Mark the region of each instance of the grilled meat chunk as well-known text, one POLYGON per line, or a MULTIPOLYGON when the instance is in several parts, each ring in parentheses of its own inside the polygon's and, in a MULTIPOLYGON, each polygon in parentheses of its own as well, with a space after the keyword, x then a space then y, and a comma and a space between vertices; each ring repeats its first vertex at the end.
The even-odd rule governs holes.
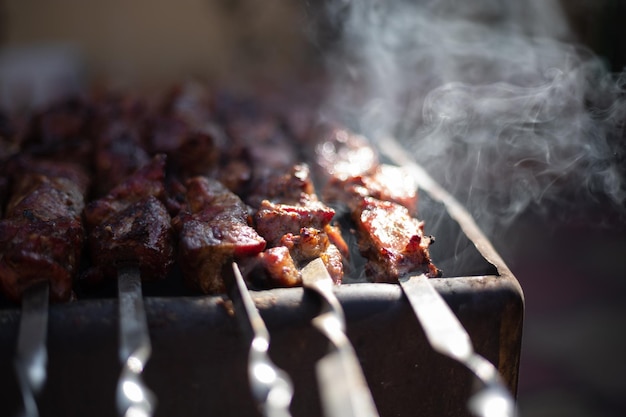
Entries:
POLYGON ((88 225, 93 226, 101 223, 111 216, 121 211, 131 204, 143 200, 149 196, 153 196, 160 200, 165 199, 165 189, 164 184, 166 157, 163 155, 157 155, 146 165, 142 167, 130 176, 113 188, 107 195, 102 198, 89 203, 85 210, 85 217, 88 225))
POLYGON ((412 217, 406 208, 395 203, 382 201, 369 197, 362 199, 360 204, 353 213, 353 218, 357 228, 360 252, 368 259, 366 266, 366 274, 376 282, 394 282, 399 278, 409 272, 422 272, 431 277, 439 276, 439 272, 431 261, 428 248, 433 238, 423 235, 423 223, 412 217))
POLYGON ((347 130, 324 126, 313 133, 313 138, 319 142, 315 147, 315 171, 325 184, 323 194, 327 201, 341 203, 347 207, 356 226, 360 252, 367 260, 365 274, 374 281, 394 282, 403 275, 410 272, 423 272, 432 278, 441 274, 431 261, 428 249, 433 239, 423 234, 423 223, 411 216, 416 213, 418 199, 417 186, 411 176, 401 168, 379 163, 376 153, 364 137, 355 135, 347 130))
POLYGON ((266 242, 248 223, 249 217, 247 208, 241 200, 218 181, 202 177, 195 177, 187 180, 186 206, 174 219, 174 225, 179 237, 179 261, 185 280, 189 285, 206 293, 219 293, 225 291, 225 285, 220 275, 220 271, 225 263, 233 259, 255 256, 265 249, 266 242))
POLYGON ((365 137, 356 134, 346 129, 330 125, 322 125, 313 130, 312 141, 314 146, 315 162, 320 172, 318 173, 321 179, 325 179, 333 177, 342 180, 370 174, 379 166, 378 156, 365 137))
POLYGON ((144 146, 141 127, 136 120, 113 119, 107 121, 101 128, 100 133, 96 140, 95 165, 95 175, 98 180, 96 192, 98 196, 104 196, 115 186, 149 162, 150 158, 144 146))
POLYGON ((262 177, 256 177, 254 189, 250 194, 248 198, 249 204, 256 208, 261 207, 264 199, 277 204, 306 206, 310 203, 318 201, 310 173, 309 168, 307 164, 296 164, 283 169, 273 172, 262 177))
POLYGON ((33 117, 26 129, 23 148, 32 154, 60 160, 81 163, 90 160, 93 150, 92 143, 89 139, 92 132, 93 108, 92 104, 82 98, 72 97, 56 103, 33 117))
MULTIPOLYGON (((297 267, 301 267, 307 262, 320 256, 324 261, 335 282, 340 283, 343 277, 343 267, 342 254, 337 247, 346 248, 344 253, 347 257, 347 247, 336 227, 330 225, 335 213, 334 209, 319 201, 316 195, 307 165, 299 163, 283 174, 276 174, 266 179, 259 189, 265 197, 254 217, 256 229, 266 240, 270 248, 283 247, 288 249, 293 262, 297 267), (334 241, 329 240, 329 234, 334 241)), ((269 285, 287 286, 300 284, 300 280, 284 280, 279 269, 267 267, 269 285)), ((269 259, 275 259, 271 253, 262 263, 267 266, 269 259)), ((288 273, 289 278, 294 274, 288 273)))
POLYGON ((377 166, 373 171, 366 174, 353 176, 332 176, 324 189, 324 197, 327 202, 341 202, 354 210, 359 204, 363 197, 369 196, 381 200, 395 202, 407 208, 411 214, 416 213, 418 200, 417 185, 411 176, 402 168, 385 164, 377 166))
POLYGON ((261 266, 268 275, 264 284, 269 287, 291 287, 301 285, 302 281, 300 271, 292 257, 288 248, 284 246, 279 246, 270 248, 258 255, 261 266))
POLYGON ((290 233, 295 234, 299 233, 302 228, 309 227, 315 228, 320 230, 330 223, 335 213, 333 209, 320 202, 312 202, 306 205, 297 205, 275 204, 264 199, 260 208, 255 215, 255 220, 256 228, 260 235, 265 238, 270 246, 274 246, 278 244, 284 235, 290 233))
POLYGON ((168 155, 172 171, 181 178, 187 178, 200 175, 211 176, 217 169, 218 162, 220 158, 220 151, 213 134, 209 131, 195 129, 180 116, 166 115, 154 119, 151 124, 150 149, 154 152, 168 155))
POLYGON ((331 277, 335 283, 341 283, 343 276, 343 264, 342 255, 337 246, 331 243, 328 234, 320 230, 310 227, 303 227, 297 235, 289 233, 285 235, 281 238, 280 244, 288 249, 297 265, 302 266, 315 258, 320 257, 324 263, 331 277))
POLYGON ((85 217, 89 231, 88 240, 91 258, 95 271, 90 271, 90 277, 101 276, 105 278, 113 278, 117 276, 117 266, 124 263, 131 263, 139 266, 142 280, 158 280, 166 277, 174 261, 173 233, 170 216, 162 201, 164 197, 164 188, 163 184, 165 157, 160 155, 110 191, 107 196, 89 203, 85 209, 85 217))
POLYGON ((7 297, 15 301, 19 301, 24 290, 36 282, 48 281, 50 285, 50 297, 52 301, 67 301, 71 297, 73 281, 77 274, 83 246, 84 234, 81 215, 84 205, 84 197, 87 190, 88 178, 81 168, 74 164, 46 161, 21 160, 14 174, 12 193, 7 205, 6 216, 0 223, 0 282, 3 290, 7 297))

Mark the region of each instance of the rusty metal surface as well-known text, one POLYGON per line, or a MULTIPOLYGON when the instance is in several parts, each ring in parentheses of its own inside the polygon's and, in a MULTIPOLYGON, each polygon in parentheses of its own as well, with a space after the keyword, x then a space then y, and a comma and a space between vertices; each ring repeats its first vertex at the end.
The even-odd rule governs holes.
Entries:
MULTIPOLYGON (((221 297, 183 297, 179 298, 147 298, 146 307, 154 354, 144 372, 144 377, 159 399, 156 415, 215 415, 226 416, 257 415, 248 391, 246 362, 247 348, 236 321, 221 297)), ((472 388, 472 377, 464 368, 431 350, 399 287, 391 284, 353 284, 339 287, 336 294, 345 310, 348 326, 348 335, 356 350, 381 416, 466 416, 465 403, 472 388)), ((52 306, 50 318, 49 343, 50 358, 49 383, 41 397, 42 416, 109 416, 115 414, 114 401, 116 381, 120 366, 117 361, 116 300, 107 299, 52 306)), ((512 390, 516 390, 523 305, 515 286, 500 276, 435 279, 433 283, 470 333, 477 351, 495 364, 512 390)), ((292 415, 320 416, 318 392, 315 387, 314 363, 326 353, 327 341, 309 324, 319 307, 318 302, 298 288, 254 293, 255 301, 269 328, 273 341, 270 353, 274 361, 292 376, 295 386, 292 415)), ((9 409, 15 408, 17 386, 9 379, 12 337, 17 332, 18 312, 4 309, 1 313, 2 333, 0 400, 9 409)))

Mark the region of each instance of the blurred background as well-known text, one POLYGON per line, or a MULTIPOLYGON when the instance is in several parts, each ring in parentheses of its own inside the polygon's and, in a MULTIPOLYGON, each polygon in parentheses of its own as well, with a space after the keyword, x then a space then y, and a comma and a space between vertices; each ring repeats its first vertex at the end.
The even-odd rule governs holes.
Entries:
POLYGON ((157 1, 0 0, 0 107, 12 111, 40 107, 57 98, 101 83, 114 88, 150 90, 191 78, 236 89, 266 83, 300 88, 310 79, 327 78, 330 90, 321 107, 347 109, 345 120, 364 130, 397 135, 438 180, 467 206, 522 285, 527 300, 518 397, 522 417, 626 416, 626 361, 622 352, 626 351, 626 225, 624 213, 624 101, 622 72, 626 64, 626 3, 620 0, 484 0, 467 3, 449 0, 411 2, 410 9, 381 6, 386 2, 329 0, 312 5, 307 1, 183 0, 175 2, 157 1), (360 87, 354 95, 339 87, 346 82, 360 87), (390 122, 388 109, 398 107, 402 109, 390 122))

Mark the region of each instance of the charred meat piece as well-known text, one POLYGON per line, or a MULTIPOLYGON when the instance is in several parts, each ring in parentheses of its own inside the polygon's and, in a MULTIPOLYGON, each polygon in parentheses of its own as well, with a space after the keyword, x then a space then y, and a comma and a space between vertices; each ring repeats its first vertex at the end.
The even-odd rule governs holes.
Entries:
POLYGON ((407 208, 411 214, 416 214, 418 200, 417 185, 411 176, 402 168, 386 164, 382 164, 375 168, 372 172, 362 175, 343 177, 332 176, 324 189, 324 198, 330 202, 341 202, 353 210, 358 206, 363 197, 369 196, 380 200, 395 202, 407 208))
POLYGON ((207 130, 200 130, 193 127, 182 117, 168 114, 156 118, 151 122, 150 145, 150 150, 155 153, 163 153, 167 155, 173 172, 182 179, 200 175, 211 176, 216 172, 220 154, 220 150, 216 142, 215 135, 207 130))
POLYGON ((117 277, 117 267, 123 263, 139 265, 142 280, 158 280, 166 277, 174 261, 173 233, 170 216, 163 203, 164 193, 163 183, 165 159, 164 155, 158 155, 147 165, 139 170, 117 186, 106 196, 88 204, 84 211, 89 233, 88 240, 91 258, 94 270, 89 272, 90 277, 113 278, 117 277))
POLYGON ((301 285, 302 281, 300 271, 291 255, 289 249, 284 246, 278 246, 267 250, 259 254, 258 258, 263 269, 267 274, 267 281, 263 284, 269 287, 292 287, 301 285))
POLYGON ((100 196, 106 195, 112 188, 150 161, 150 157, 145 149, 142 136, 141 128, 136 121, 115 119, 109 120, 107 124, 101 127, 100 133, 96 141, 95 164, 95 175, 98 179, 96 194, 100 196))
POLYGON ((430 277, 435 277, 439 275, 438 269, 432 264, 428 249, 432 241, 432 237, 423 235, 423 223, 412 217, 406 208, 395 203, 382 201, 369 197, 362 199, 360 204, 353 213, 353 219, 357 227, 360 251, 367 258, 366 271, 367 275, 376 282, 394 282, 403 275, 412 272, 421 272, 430 277))
POLYGON ((254 256, 264 250, 266 242, 248 223, 249 218, 248 209, 240 199, 219 182, 205 177, 195 177, 187 180, 186 206, 174 219, 174 225, 179 237, 179 261, 186 282, 191 286, 205 293, 220 293, 225 291, 225 285, 220 275, 223 265, 230 260, 254 256))
MULTIPOLYGON (((245 202, 256 209, 262 200, 268 198, 265 194, 268 179, 276 177, 276 173, 287 172, 293 167, 298 158, 292 143, 283 130, 278 120, 273 117, 255 114, 227 118, 225 129, 228 136, 239 154, 244 156, 250 168, 250 172, 245 174, 249 177, 246 188, 240 188, 240 194, 246 196, 245 202)), ((231 156, 228 160, 234 160, 231 156)))
POLYGON ((90 139, 92 131, 93 107, 88 101, 77 97, 72 97, 56 103, 33 117, 25 134, 23 148, 32 154, 60 160, 82 163, 91 159, 93 148, 90 139))
POLYGON ((265 238, 270 246, 274 246, 278 244, 284 235, 290 233, 295 234, 299 233, 302 228, 309 227, 315 228, 320 230, 330 223, 335 213, 333 209, 320 202, 313 202, 303 206, 297 205, 275 204, 264 199, 260 208, 255 215, 255 222, 256 228, 260 235, 265 238))
MULTIPOLYGON (((281 247, 287 248, 294 263, 298 268, 316 257, 322 258, 336 283, 340 283, 343 277, 343 267, 342 254, 337 246, 345 250, 344 255, 347 256, 347 246, 337 228, 330 224, 335 214, 335 210, 318 200, 309 173, 308 165, 300 164, 293 167, 284 174, 277 174, 268 178, 260 189, 265 197, 254 217, 256 229, 266 240, 270 248, 281 247)), ((269 285, 287 286, 300 284, 299 280, 284 280, 275 268, 267 267, 269 285)), ((268 265, 268 260, 264 259, 263 264, 268 265)), ((275 258, 270 254, 269 259, 275 258)), ((294 274, 288 273, 289 278, 294 274)))
POLYGON ((367 259, 366 274, 374 281, 394 282, 403 275, 409 272, 422 272, 431 277, 441 274, 431 261, 428 249, 433 239, 423 234, 423 223, 412 217, 417 210, 417 186, 411 177, 401 168, 379 163, 375 152, 364 137, 356 135, 346 130, 325 126, 313 134, 320 141, 315 148, 315 163, 316 171, 325 183, 323 195, 329 201, 342 203, 347 207, 356 226, 360 252, 367 259))
POLYGON ((356 134, 346 129, 334 127, 329 125, 321 125, 314 131, 313 136, 317 142, 314 147, 315 172, 320 182, 324 184, 322 191, 322 195, 325 201, 342 203, 351 209, 356 208, 363 197, 370 196, 380 200, 392 201, 407 207, 412 214, 416 213, 418 200, 417 185, 411 176, 402 168, 379 163, 377 153, 364 137, 356 134))
POLYGON ((337 247, 331 243, 328 234, 320 230, 309 227, 303 227, 297 235, 289 233, 285 235, 281 238, 280 245, 288 249, 296 263, 301 266, 318 257, 321 258, 335 283, 341 283, 343 276, 343 258, 341 253, 337 247))
POLYGON ((18 164, 19 168, 15 173, 11 195, 7 205, 6 216, 0 223, 0 282, 7 297, 15 301, 19 301, 24 290, 36 282, 48 281, 50 286, 50 297, 52 301, 67 301, 71 298, 73 280, 77 275, 83 246, 84 234, 81 218, 88 182, 88 178, 81 168, 74 164, 45 161, 23 160, 18 164))
POLYGON ((165 189, 164 184, 166 157, 163 155, 157 155, 146 165, 142 167, 130 176, 116 186, 105 196, 88 204, 85 210, 85 216, 88 225, 93 226, 101 223, 111 216, 121 211, 131 204, 145 199, 149 196, 153 196, 160 200, 165 199, 165 189))
POLYGON ((305 206, 318 200, 316 195, 309 168, 307 164, 296 164, 283 169, 269 173, 262 177, 257 177, 255 181, 254 189, 248 198, 249 203, 255 208, 259 208, 262 204, 263 200, 268 200, 273 203, 289 205, 296 205, 305 206))

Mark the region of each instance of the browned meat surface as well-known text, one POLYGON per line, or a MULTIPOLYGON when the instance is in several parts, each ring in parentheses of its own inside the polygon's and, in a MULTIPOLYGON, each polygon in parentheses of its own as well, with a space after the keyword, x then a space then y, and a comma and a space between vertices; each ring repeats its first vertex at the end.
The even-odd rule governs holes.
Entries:
POLYGON ((360 252, 367 260, 365 274, 374 281, 394 282, 400 277, 409 272, 423 272, 432 277, 440 275, 437 269, 431 262, 428 249, 433 239, 423 234, 423 224, 411 216, 417 212, 418 195, 417 185, 409 174, 402 168, 379 163, 376 153, 365 138, 345 130, 326 125, 319 128, 311 134, 315 145, 315 172, 325 184, 323 194, 324 200, 332 202, 339 202, 347 207, 356 226, 360 252))
POLYGON ((169 114, 155 118, 151 121, 150 146, 151 152, 167 154, 173 172, 182 179, 200 175, 211 176, 216 172, 220 155, 220 150, 214 136, 207 130, 199 130, 190 125, 186 120, 179 116, 169 114))
POLYGON ((260 235, 265 238, 270 246, 274 246, 279 243, 282 236, 289 233, 298 234, 303 227, 312 227, 320 230, 330 223, 335 213, 333 209, 320 202, 313 202, 305 206, 279 204, 275 204, 265 200, 258 211, 255 215, 255 222, 256 228, 260 235))
POLYGON ((116 186, 105 196, 88 204, 85 210, 85 217, 88 225, 94 226, 101 223, 111 216, 123 210, 129 205, 151 196, 153 196, 162 201, 165 197, 165 190, 164 185, 166 157, 163 155, 157 155, 146 165, 141 168, 116 186))
POLYGON ((382 201, 366 197, 352 214, 357 227, 360 251, 368 260, 366 267, 366 274, 376 282, 394 282, 402 276, 410 272, 422 272, 431 277, 439 276, 439 272, 430 259, 428 248, 433 238, 423 235, 423 223, 412 217, 406 208, 395 203, 382 201))
POLYGON ((378 156, 365 137, 356 134, 346 129, 328 125, 323 125, 314 130, 311 140, 314 146, 315 162, 319 169, 317 173, 322 181, 333 177, 341 180, 371 174, 379 165, 378 156))
POLYGON ((342 202, 351 208, 355 208, 363 197, 370 196, 380 200, 395 202, 407 208, 410 213, 416 213, 418 200, 417 185, 411 176, 402 168, 383 163, 367 174, 348 177, 331 177, 324 190, 324 198, 331 202, 337 201, 342 202))
POLYGON ((309 204, 318 200, 315 192, 308 165, 304 164, 295 164, 267 174, 263 177, 257 177, 254 185, 254 189, 248 198, 248 201, 253 207, 258 208, 262 205, 263 200, 268 200, 273 203, 289 205, 299 205, 304 206, 309 204))
POLYGON ((290 233, 284 235, 280 241, 280 245, 287 248, 295 262, 299 265, 304 265, 315 258, 321 257, 335 283, 341 283, 343 276, 343 264, 342 255, 338 248, 331 243, 328 235, 324 232, 311 227, 303 227, 297 235, 290 233))
POLYGON ((156 157, 147 165, 118 185, 104 198, 89 203, 85 209, 85 216, 89 232, 88 240, 93 270, 89 272, 90 277, 114 278, 117 274, 117 265, 131 263, 139 266, 142 280, 158 280, 166 277, 174 261, 173 235, 170 216, 161 200, 164 196, 164 188, 163 184, 165 159, 162 155, 156 157))
POLYGON ((174 219, 174 225, 178 234, 179 261, 186 283, 206 293, 219 293, 225 291, 225 286, 220 274, 223 265, 232 259, 255 256, 265 249, 266 242, 248 223, 249 216, 247 208, 241 200, 218 181, 202 177, 195 177, 187 180, 186 206, 174 219))
POLYGON ((28 126, 22 146, 32 154, 41 155, 59 160, 81 163, 91 160, 93 149, 91 139, 92 130, 93 110, 92 104, 80 98, 70 98, 51 106, 33 117, 28 126))
MULTIPOLYGON (((268 187, 266 183, 278 175, 289 171, 295 165, 298 160, 297 154, 292 143, 283 130, 278 120, 270 116, 253 114, 255 115, 231 115, 227 118, 225 130, 231 141, 231 145, 239 152, 233 156, 242 155, 250 168, 249 173, 244 173, 250 178, 246 183, 242 183, 245 187, 240 187, 236 191, 245 196, 245 202, 253 207, 258 207, 262 200, 267 198, 266 193, 268 187)), ((236 159, 231 156, 229 160, 236 159)))
MULTIPOLYGON (((347 257, 347 246, 336 227, 330 225, 336 211, 317 199, 307 164, 294 165, 289 171, 269 176, 258 189, 258 197, 265 197, 254 217, 256 229, 266 240, 270 248, 283 247, 289 250, 292 261, 297 267, 302 267, 307 262, 317 257, 322 257, 336 283, 340 283, 343 277, 343 268, 342 253, 336 246, 343 248, 347 257), (332 241, 328 238, 332 235, 332 241)), ((285 280, 276 268, 267 268, 270 285, 290 286, 299 284, 300 281, 291 279, 285 280)), ((267 266, 267 258, 262 263, 267 266)), ((286 275, 292 278, 293 272, 286 275)))
POLYGON ((143 141, 141 126, 135 121, 119 119, 112 119, 102 126, 96 141, 95 164, 95 175, 98 180, 96 186, 96 195, 105 196, 111 189, 150 161, 150 157, 145 149, 143 141))
POLYGON ((268 249, 259 255, 260 264, 267 273, 267 280, 264 284, 270 287, 291 287, 301 285, 302 281, 300 272, 294 261, 288 248, 281 246, 268 249))
POLYGON ((22 160, 18 165, 20 169, 14 172, 14 176, 11 196, 7 205, 5 218, 0 223, 0 282, 3 290, 7 297, 15 301, 19 301, 24 290, 36 282, 48 281, 50 285, 50 298, 54 301, 66 301, 71 297, 73 281, 77 274, 83 246, 84 233, 81 217, 88 180, 82 169, 75 165, 56 162, 38 162, 30 160, 22 160))

